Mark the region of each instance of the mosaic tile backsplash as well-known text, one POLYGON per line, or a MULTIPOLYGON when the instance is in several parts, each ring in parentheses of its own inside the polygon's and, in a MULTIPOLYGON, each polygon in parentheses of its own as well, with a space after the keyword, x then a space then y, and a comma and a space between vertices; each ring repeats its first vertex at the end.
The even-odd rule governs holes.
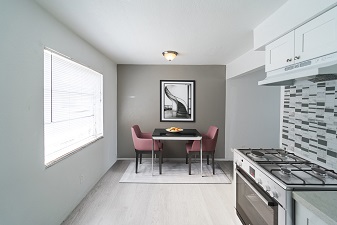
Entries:
POLYGON ((317 83, 313 83, 309 81, 303 81, 293 86, 289 86, 285 87, 284 98, 284 107, 282 133, 282 147, 297 154, 304 156, 316 162, 322 163, 334 170, 337 171, 337 137, 336 133, 337 129, 337 80, 329 81, 317 83))

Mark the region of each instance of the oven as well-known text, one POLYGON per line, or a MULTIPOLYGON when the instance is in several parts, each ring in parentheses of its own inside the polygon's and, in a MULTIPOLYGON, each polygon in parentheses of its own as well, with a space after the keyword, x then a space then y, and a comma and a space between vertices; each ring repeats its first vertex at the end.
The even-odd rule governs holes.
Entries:
POLYGON ((245 225, 278 225, 278 203, 265 192, 255 181, 251 179, 249 175, 247 174, 241 169, 237 166, 236 173, 236 208, 237 214, 241 221, 245 225))
POLYGON ((337 190, 337 173, 330 169, 325 168, 298 156, 293 153, 287 152, 281 149, 234 149, 234 165, 236 173, 236 208, 237 214, 244 225, 293 225, 295 218, 294 201, 292 198, 292 191, 337 190))

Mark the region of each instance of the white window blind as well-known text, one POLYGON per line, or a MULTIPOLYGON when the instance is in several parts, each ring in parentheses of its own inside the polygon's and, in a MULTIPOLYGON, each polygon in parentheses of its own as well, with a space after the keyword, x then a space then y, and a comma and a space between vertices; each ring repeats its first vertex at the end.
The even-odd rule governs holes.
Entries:
POLYGON ((67 156, 77 151, 83 147, 96 140, 103 137, 103 75, 90 69, 48 49, 44 49, 44 141, 45 165, 50 166, 67 156))

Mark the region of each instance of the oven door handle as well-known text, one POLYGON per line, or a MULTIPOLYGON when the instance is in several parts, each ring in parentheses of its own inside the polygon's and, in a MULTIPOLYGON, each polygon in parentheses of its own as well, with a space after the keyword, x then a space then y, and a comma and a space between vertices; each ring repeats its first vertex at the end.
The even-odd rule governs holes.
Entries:
POLYGON ((269 201, 257 190, 255 188, 242 174, 238 171, 235 173, 238 174, 240 177, 254 192, 267 206, 275 206, 275 202, 271 200, 272 201, 269 201))

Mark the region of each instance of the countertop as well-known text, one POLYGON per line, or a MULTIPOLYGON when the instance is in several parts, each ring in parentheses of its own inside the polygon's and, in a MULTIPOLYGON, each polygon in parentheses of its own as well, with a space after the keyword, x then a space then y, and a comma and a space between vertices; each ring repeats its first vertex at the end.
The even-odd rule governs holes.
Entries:
POLYGON ((304 206, 315 214, 322 220, 326 222, 328 224, 337 225, 337 215, 336 211, 337 207, 337 191, 300 191, 296 192, 293 192, 293 198, 298 202, 304 206))

